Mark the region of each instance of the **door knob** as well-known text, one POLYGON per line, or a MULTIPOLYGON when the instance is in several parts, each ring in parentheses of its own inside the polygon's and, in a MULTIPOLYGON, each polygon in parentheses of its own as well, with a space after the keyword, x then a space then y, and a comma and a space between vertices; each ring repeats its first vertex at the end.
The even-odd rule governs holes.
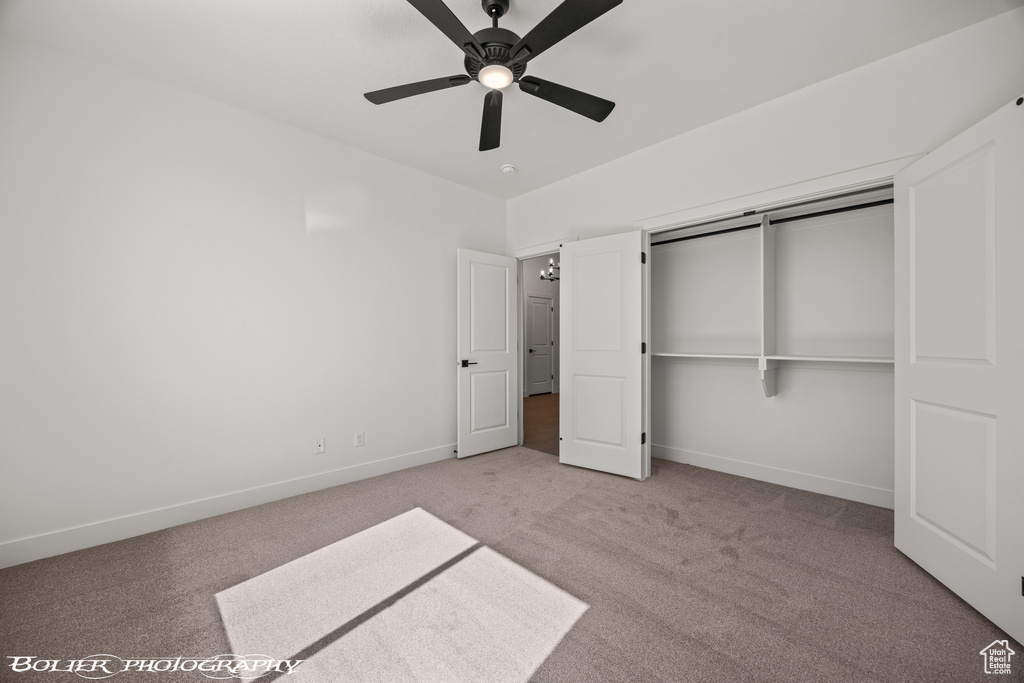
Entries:
POLYGON ((468 360, 461 360, 461 367, 467 367, 471 365, 475 365, 479 363, 475 362, 471 362, 468 360))
POLYGON ((534 353, 534 348, 533 350, 532 348, 528 350, 530 354, 531 353, 534 353))

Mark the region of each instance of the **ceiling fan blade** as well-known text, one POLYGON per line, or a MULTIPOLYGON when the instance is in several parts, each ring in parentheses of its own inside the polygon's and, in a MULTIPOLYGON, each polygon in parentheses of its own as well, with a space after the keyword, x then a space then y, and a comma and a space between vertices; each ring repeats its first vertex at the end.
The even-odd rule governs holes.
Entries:
POLYGON ((486 54, 483 48, 464 25, 442 0, 407 0, 464 52, 470 57, 482 61, 486 59, 486 54))
POLYGON ((412 96, 467 84, 473 80, 467 75, 456 75, 445 77, 401 85, 363 94, 365 98, 371 102, 378 105, 412 96))
POLYGON ((503 97, 500 90, 490 90, 485 98, 484 103, 479 150, 486 151, 498 148, 500 144, 502 101, 503 97))
POLYGON ((513 63, 524 63, 535 57, 574 32, 620 4, 623 0, 565 0, 557 7, 515 45, 510 52, 513 63))
POLYGON ((530 76, 526 76, 520 80, 520 87, 522 91, 567 109, 598 122, 603 121, 611 112, 616 103, 571 88, 530 76))

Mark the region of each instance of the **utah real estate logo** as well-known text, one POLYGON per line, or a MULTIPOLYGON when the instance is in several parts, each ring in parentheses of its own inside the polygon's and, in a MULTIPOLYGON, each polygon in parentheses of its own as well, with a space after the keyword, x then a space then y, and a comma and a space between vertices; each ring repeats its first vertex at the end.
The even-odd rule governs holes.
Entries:
POLYGON ((1016 653, 1010 648, 1007 640, 995 640, 979 652, 984 658, 984 674, 1011 674, 1011 659, 1016 653))

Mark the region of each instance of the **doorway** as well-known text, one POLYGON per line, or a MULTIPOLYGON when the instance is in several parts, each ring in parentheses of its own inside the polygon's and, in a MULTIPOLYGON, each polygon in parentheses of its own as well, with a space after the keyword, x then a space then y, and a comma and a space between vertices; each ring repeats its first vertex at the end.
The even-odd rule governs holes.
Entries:
POLYGON ((522 361, 523 373, 523 446, 553 455, 558 456, 559 398, 558 372, 559 346, 559 288, 558 271, 559 255, 557 251, 521 260, 520 299, 522 303, 523 327, 522 361))

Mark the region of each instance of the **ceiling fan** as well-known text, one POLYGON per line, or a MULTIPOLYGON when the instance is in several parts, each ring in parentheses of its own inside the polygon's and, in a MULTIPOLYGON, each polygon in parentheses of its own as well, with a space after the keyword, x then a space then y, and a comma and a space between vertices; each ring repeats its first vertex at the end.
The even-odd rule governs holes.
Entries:
POLYGON ((616 103, 556 83, 524 75, 528 62, 569 35, 620 4, 623 0, 565 0, 522 38, 510 30, 498 27, 498 20, 509 9, 509 0, 481 0, 482 7, 492 20, 492 26, 471 34, 442 0, 407 0, 466 54, 464 62, 466 73, 407 84, 366 93, 366 99, 377 105, 412 96, 467 84, 475 80, 491 90, 485 95, 479 148, 480 152, 495 149, 500 145, 502 90, 516 81, 523 92, 563 107, 598 122, 604 121, 616 103))

